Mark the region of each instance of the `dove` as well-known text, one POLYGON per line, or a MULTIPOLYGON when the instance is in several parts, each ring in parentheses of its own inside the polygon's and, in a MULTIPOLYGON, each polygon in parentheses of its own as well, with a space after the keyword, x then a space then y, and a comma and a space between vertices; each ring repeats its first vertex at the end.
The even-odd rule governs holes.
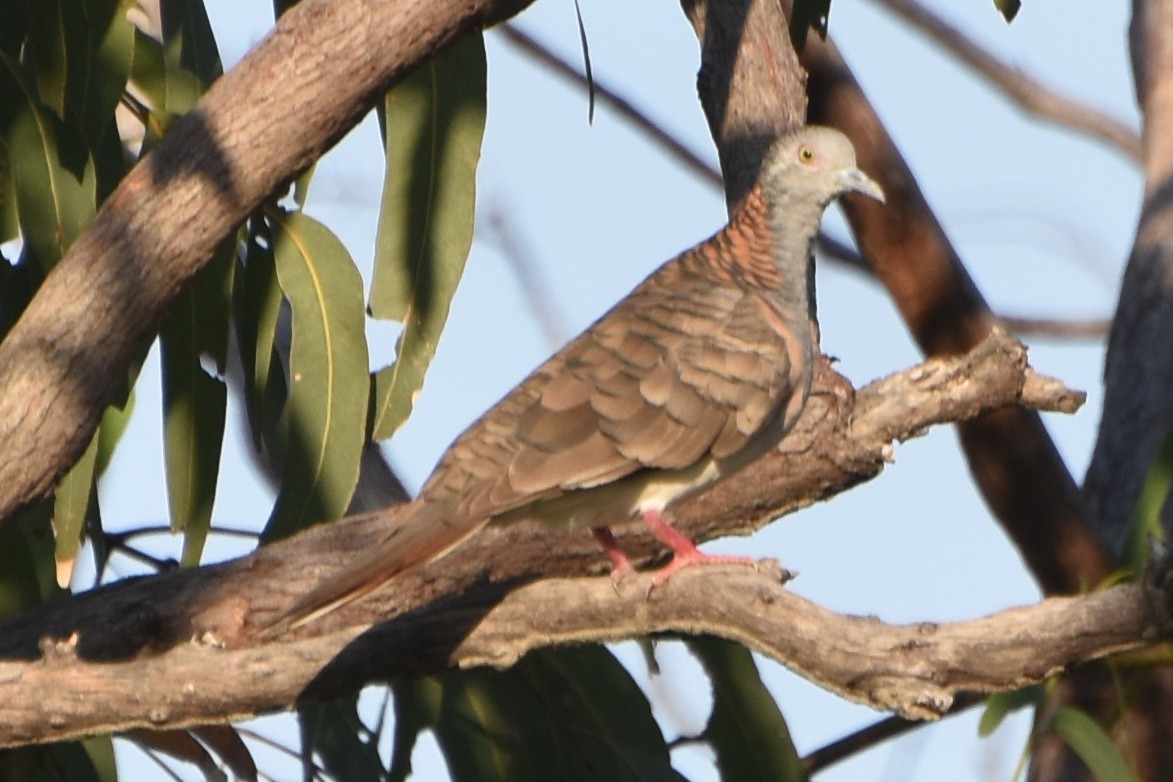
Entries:
POLYGON ((683 566, 751 559, 707 556, 669 522, 671 504, 734 473, 778 445, 800 415, 809 394, 818 340, 814 298, 813 245, 825 208, 838 196, 852 190, 883 201, 881 187, 857 168, 853 144, 836 129, 808 126, 775 140, 763 159, 758 180, 724 229, 660 266, 594 323, 546 361, 463 432, 444 453, 420 491, 376 545, 344 571, 309 591, 280 617, 301 624, 364 595, 399 574, 445 555, 484 526, 528 519, 568 530, 591 530, 610 556, 613 578, 619 581, 634 572, 609 527, 637 516, 674 555, 654 576, 658 584, 683 566))

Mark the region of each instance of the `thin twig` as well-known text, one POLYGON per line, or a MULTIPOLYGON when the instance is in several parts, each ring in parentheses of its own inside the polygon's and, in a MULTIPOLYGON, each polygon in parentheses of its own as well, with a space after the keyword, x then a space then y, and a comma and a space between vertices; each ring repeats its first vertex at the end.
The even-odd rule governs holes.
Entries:
POLYGON ((1069 128, 1106 142, 1136 162, 1142 161, 1142 146, 1139 133, 1108 114, 1064 95, 1018 68, 1009 66, 978 45, 956 28, 915 0, 874 0, 926 35, 996 87, 1028 114, 1069 128))
MULTIPOLYGON (((933 723, 894 716, 885 718, 823 746, 804 756, 802 760, 807 772, 811 776, 839 762, 905 733, 933 723)), ((985 697, 975 694, 960 694, 955 697, 953 705, 945 716, 953 716, 985 701, 985 697)))
POLYGON ((569 336, 566 332, 565 324, 554 301, 551 287, 535 257, 499 204, 492 204, 487 211, 485 225, 491 237, 495 238, 503 257, 511 268, 525 300, 538 323, 547 344, 552 350, 565 343, 569 336))
MULTIPOLYGON (((1020 337, 1034 336, 1073 339, 1102 339, 1106 337, 1111 326, 1111 318, 1076 318, 1066 319, 996 314, 998 320, 1006 330, 1020 337)), ((848 268, 872 275, 872 271, 866 260, 853 248, 836 238, 820 233, 817 238, 817 249, 825 257, 836 261, 848 268)))
POLYGON ((678 161, 709 184, 721 189, 723 180, 720 172, 674 137, 604 82, 596 78, 590 80, 576 67, 511 22, 499 27, 506 39, 567 80, 577 85, 588 85, 592 83, 595 93, 602 103, 607 104, 663 148, 678 161))
POLYGON ((1088 318, 1054 319, 998 314, 998 319, 1007 330, 1019 336, 1054 337, 1080 339, 1103 339, 1108 335, 1112 322, 1110 318, 1088 318))
MULTIPOLYGON (((1108 135, 1098 134, 1133 157, 1139 156, 1140 138, 1116 120, 1061 97, 1034 80, 996 60, 945 23, 909 0, 875 0, 902 14, 909 8, 920 9, 925 19, 956 36, 957 54, 992 81, 998 83, 1028 111, 1079 127, 1077 119, 1108 130, 1108 135), (1072 117, 1067 120, 1055 113, 1061 108, 1072 117), (1033 107, 1051 107, 1051 114, 1033 107), (997 81, 995 74, 1001 74, 1002 81, 997 81), (971 62, 966 54, 976 58, 971 62)), ((615 110, 707 183, 718 189, 721 185, 721 173, 634 105, 604 83, 595 79, 594 86, 599 99, 615 110)), ((1024 336, 1060 336, 1072 339, 1102 339, 1111 321, 1098 318, 1068 320, 1018 317, 1014 315, 1004 315, 998 319, 1013 333, 1024 336)), ((581 86, 587 86, 589 80, 579 69, 529 34, 509 23, 500 27, 507 40, 531 55, 564 79, 581 86)), ((857 271, 873 274, 872 268, 854 248, 820 231, 818 239, 819 250, 827 257, 857 271)), ((516 248, 504 234, 498 222, 491 224, 499 233, 510 261, 523 259, 512 255, 516 248)), ((921 22, 914 18, 909 20, 921 28, 921 22)), ((941 45, 954 50, 946 39, 941 45)), ((924 30, 933 35, 933 28, 924 30)))

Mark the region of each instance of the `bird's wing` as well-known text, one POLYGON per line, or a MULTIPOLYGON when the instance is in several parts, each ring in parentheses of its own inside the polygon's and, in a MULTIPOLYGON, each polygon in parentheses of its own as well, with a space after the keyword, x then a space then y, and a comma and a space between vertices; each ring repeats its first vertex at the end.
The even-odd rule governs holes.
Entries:
POLYGON ((645 468, 672 470, 686 467, 709 455, 720 458, 736 451, 786 404, 794 385, 792 357, 787 344, 787 326, 776 305, 758 291, 731 284, 719 285, 677 265, 668 263, 500 401, 451 445, 420 493, 424 502, 454 503, 466 520, 484 520, 535 501, 611 482, 645 468))

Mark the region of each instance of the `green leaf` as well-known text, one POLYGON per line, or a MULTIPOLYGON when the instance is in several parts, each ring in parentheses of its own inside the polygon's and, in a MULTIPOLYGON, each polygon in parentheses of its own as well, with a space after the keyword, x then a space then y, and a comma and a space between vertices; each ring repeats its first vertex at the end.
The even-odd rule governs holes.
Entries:
POLYGON ((134 396, 132 390, 126 402, 122 406, 112 405, 104 411, 99 431, 99 445, 95 469, 96 475, 100 476, 105 474, 116 448, 127 428, 134 412, 134 396))
POLYGON ((53 519, 52 523, 55 541, 54 559, 57 565, 56 582, 64 589, 68 586, 88 515, 97 499, 95 489, 95 468, 100 438, 96 433, 83 454, 57 485, 54 495, 53 519))
POLYGON ((219 375, 223 373, 227 357, 229 303, 232 281, 234 242, 228 242, 221 247, 212 261, 200 274, 193 285, 179 297, 167 315, 160 333, 164 411, 165 461, 172 532, 185 531, 182 565, 193 566, 199 563, 210 526, 219 470, 226 416, 227 390, 219 375), (206 372, 200 362, 205 358, 215 364, 216 377, 206 372))
POLYGON ((762 682, 751 654, 745 647, 723 639, 705 637, 689 639, 688 645, 706 670, 713 688, 713 708, 704 734, 716 753, 716 762, 724 780, 769 780, 775 782, 805 782, 808 778, 804 764, 793 743, 785 720, 773 698, 762 682))
POLYGON ((801 53, 805 45, 806 37, 810 29, 814 29, 822 40, 826 40, 831 0, 794 0, 789 25, 789 33, 792 44, 796 52, 801 53))
POLYGON ((279 425, 287 398, 286 376, 274 343, 284 297, 277 280, 271 233, 263 218, 250 219, 243 261, 243 272, 236 275, 237 290, 233 297, 235 329, 243 369, 245 404, 254 446, 260 452, 267 448, 272 457, 284 452, 279 425))
POLYGON ((1058 709, 1053 718, 1051 729, 1079 756, 1098 782, 1139 782, 1106 732, 1087 714, 1073 707, 1063 706, 1058 709))
MULTIPOLYGON (((405 782, 412 772, 411 757, 420 734, 435 725, 439 718, 444 689, 442 677, 427 677, 398 682, 392 686, 394 714, 394 732, 390 766, 388 772, 388 782, 405 782)), ((460 675, 453 672, 452 676, 460 675)))
POLYGON ((138 4, 135 0, 69 0, 77 8, 78 16, 87 19, 84 58, 77 58, 83 66, 75 73, 71 68, 69 84, 69 99, 93 151, 99 148, 103 136, 110 135, 117 141, 117 128, 112 119, 129 79, 134 51, 134 28, 127 16, 128 11, 138 4))
POLYGON ((84 740, 10 749, 0 755, 0 782, 27 782, 32 779, 41 782, 115 782, 117 776, 111 740, 108 736, 84 740))
POLYGON ((480 782, 560 779, 572 782, 603 779, 636 782, 655 780, 679 782, 683 779, 672 767, 663 737, 651 714, 650 705, 625 669, 602 647, 579 647, 533 652, 508 671, 475 669, 439 676, 443 689, 440 712, 433 728, 455 782, 480 782))
POLYGON ((0 526, 0 616, 14 615, 40 604, 49 596, 58 592, 54 562, 54 542, 50 524, 51 504, 44 500, 22 511, 14 518, 0 526))
POLYGON ((1151 541, 1163 542, 1167 537, 1161 521, 1161 515, 1173 485, 1173 430, 1165 436, 1159 452, 1148 472, 1138 500, 1130 532, 1126 553, 1127 566, 1134 576, 1143 572, 1150 554, 1151 541))
POLYGON ((303 763, 310 764, 309 752, 317 755, 325 769, 336 780, 380 780, 383 775, 382 762, 378 752, 377 739, 371 735, 357 714, 357 696, 350 696, 325 703, 307 705, 299 708, 299 722, 303 751, 303 763))
POLYGON ((0 51, 0 141, 7 156, 10 175, 13 181, 18 219, 25 241, 42 269, 47 273, 90 221, 96 211, 96 192, 93 165, 79 136, 52 114, 41 107, 37 95, 24 76, 18 63, 0 51))
POLYGON ((67 22, 71 8, 66 8, 67 0, 46 0, 45 2, 30 4, 32 12, 29 18, 27 59, 35 78, 36 87, 45 108, 52 110, 60 119, 65 117, 67 84, 71 50, 76 48, 69 45, 71 34, 78 29, 77 25, 67 22))
MULTIPOLYGON (((7 154, 6 135, 3 131, 5 110, 0 107, 0 245, 19 236, 19 223, 16 205, 16 193, 7 154)), ((3 100, 3 87, 0 86, 0 100, 3 100)), ((0 297, 6 292, 0 288, 0 297)), ((5 80, 0 76, 0 84, 5 80)))
POLYGON ((160 5, 163 34, 169 61, 193 74, 205 90, 222 72, 222 67, 215 40, 205 8, 204 0, 163 0, 160 5))
POLYGON ((373 440, 387 439, 407 418, 434 352, 471 245, 475 207, 475 175, 484 130, 486 67, 482 35, 472 34, 456 42, 391 90, 384 101, 386 158, 387 164, 377 238, 370 307, 373 317, 400 321, 403 325, 394 365, 376 372, 372 426, 373 440))
POLYGON ((264 534, 266 541, 284 537, 317 522, 335 519, 345 511, 357 482, 363 444, 368 398, 367 370, 368 364, 362 303, 362 280, 345 247, 326 227, 303 215, 273 212, 271 219, 277 277, 292 310, 292 344, 290 352, 290 394, 283 421, 285 432, 281 489, 264 534))
POLYGON ((985 708, 979 722, 978 733, 983 738, 990 736, 1001 724, 1008 715, 1024 708, 1038 706, 1046 695, 1046 686, 1041 684, 1031 686, 1018 690, 993 694, 986 699, 985 708))
POLYGON ((994 0, 994 5, 1001 14, 1007 23, 1011 23, 1015 18, 1021 7, 1021 0, 994 0))

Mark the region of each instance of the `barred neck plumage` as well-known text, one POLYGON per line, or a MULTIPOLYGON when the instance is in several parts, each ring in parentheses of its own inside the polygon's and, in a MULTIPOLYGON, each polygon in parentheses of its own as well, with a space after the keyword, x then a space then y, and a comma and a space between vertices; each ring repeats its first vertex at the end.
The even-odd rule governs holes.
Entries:
POLYGON ((771 291, 796 312, 814 314, 813 240, 823 209, 823 204, 809 204, 787 198, 785 194, 770 197, 759 183, 751 191, 730 223, 710 240, 695 249, 687 266, 705 266, 711 275, 743 286, 771 291))

